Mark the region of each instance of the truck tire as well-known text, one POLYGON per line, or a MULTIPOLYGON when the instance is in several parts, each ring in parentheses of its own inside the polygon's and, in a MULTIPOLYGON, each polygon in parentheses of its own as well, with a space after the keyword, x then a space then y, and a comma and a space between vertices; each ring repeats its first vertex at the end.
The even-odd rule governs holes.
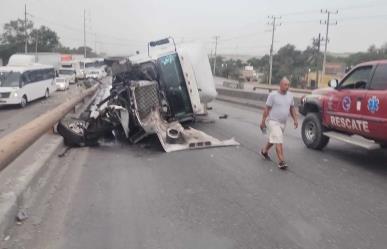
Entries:
POLYGON ((25 95, 23 95, 23 96, 20 103, 20 107, 22 108, 26 107, 26 106, 28 102, 27 96, 25 95))
POLYGON ((50 93, 49 94, 49 89, 47 88, 45 92, 44 97, 46 100, 48 98, 50 93))
POLYGON ((320 118, 317 113, 308 113, 302 124, 302 130, 301 128, 303 143, 309 148, 317 150, 321 150, 327 145, 329 141, 329 137, 323 135, 324 129, 320 118))

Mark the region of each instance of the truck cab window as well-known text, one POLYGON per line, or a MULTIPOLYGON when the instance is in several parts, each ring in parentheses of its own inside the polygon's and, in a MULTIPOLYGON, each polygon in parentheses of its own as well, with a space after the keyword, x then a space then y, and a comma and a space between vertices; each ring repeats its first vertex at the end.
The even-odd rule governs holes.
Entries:
POLYGON ((361 67, 356 69, 340 84, 339 89, 365 89, 369 81, 372 69, 371 65, 366 67, 361 67))

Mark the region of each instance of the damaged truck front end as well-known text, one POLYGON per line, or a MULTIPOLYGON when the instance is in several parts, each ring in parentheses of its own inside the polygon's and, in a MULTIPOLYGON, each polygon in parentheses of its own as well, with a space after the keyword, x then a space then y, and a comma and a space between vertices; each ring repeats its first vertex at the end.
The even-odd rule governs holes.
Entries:
MULTIPOLYGON (((180 123, 190 121, 194 121, 197 116, 205 114, 205 105, 215 97, 216 93, 212 77, 205 83, 211 85, 200 88, 199 78, 203 79, 203 75, 197 76, 199 70, 195 71, 195 63, 183 52, 179 53, 175 47, 174 51, 162 52, 153 57, 135 58, 130 61, 112 66, 113 77, 112 84, 109 94, 79 119, 65 118, 58 123, 58 131, 64 138, 65 143, 70 146, 88 146, 97 144, 99 138, 113 135, 120 140, 125 139, 132 143, 137 143, 145 137, 153 134, 157 135, 163 148, 166 152, 189 149, 193 149, 209 147, 239 145, 232 139, 225 141, 221 141, 193 128, 184 128, 180 123)), ((206 76, 211 73, 207 59, 208 66, 206 76)))

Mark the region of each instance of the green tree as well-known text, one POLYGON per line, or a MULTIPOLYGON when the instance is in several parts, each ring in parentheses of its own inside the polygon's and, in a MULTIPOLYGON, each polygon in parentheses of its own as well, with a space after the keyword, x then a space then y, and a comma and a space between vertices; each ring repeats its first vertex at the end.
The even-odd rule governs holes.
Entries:
POLYGON ((45 26, 42 26, 38 29, 34 29, 31 31, 30 38, 30 42, 32 49, 30 50, 35 51, 36 42, 37 44, 37 50, 40 52, 53 52, 56 48, 60 47, 59 38, 56 32, 52 30, 45 26))
POLYGON ((33 28, 33 23, 29 20, 25 28, 24 20, 18 19, 5 24, 4 23, 3 33, 0 37, 0 56, 5 64, 7 63, 9 58, 12 54, 20 52, 24 52, 25 44, 25 31, 27 28, 27 35, 33 28))
POLYGON ((15 53, 23 53, 25 50, 25 40, 26 38, 25 31, 27 31, 27 45, 28 51, 35 51, 37 41, 37 50, 40 52, 53 52, 56 48, 60 47, 59 38, 55 31, 52 30, 45 26, 42 26, 35 30, 33 23, 31 21, 27 21, 26 29, 23 20, 19 19, 9 22, 4 25, 4 31, 0 38, 0 56, 5 64, 7 63, 10 56, 15 53))
POLYGON ((222 69, 221 69, 223 62, 224 58, 223 57, 218 55, 217 57, 216 55, 216 64, 215 71, 216 69, 215 73, 213 70, 214 70, 213 64, 214 66, 214 57, 211 57, 209 61, 210 61, 210 64, 213 75, 218 76, 222 76, 221 73, 222 69))

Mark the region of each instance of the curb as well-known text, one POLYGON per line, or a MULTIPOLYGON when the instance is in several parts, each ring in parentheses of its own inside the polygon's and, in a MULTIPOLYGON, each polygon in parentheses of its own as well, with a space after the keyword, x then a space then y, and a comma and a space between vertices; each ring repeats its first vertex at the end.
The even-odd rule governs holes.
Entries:
POLYGON ((5 169, 2 172, 0 176, 0 187, 1 191, 0 196, 0 240, 7 236, 6 232, 15 222, 15 218, 19 210, 27 206, 33 197, 33 190, 38 187, 41 177, 46 171, 48 167, 48 161, 56 150, 62 145, 63 138, 52 134, 45 134, 40 138, 16 159, 5 169))
MULTIPOLYGON (((63 144, 63 138, 57 135, 50 133, 45 133, 30 146, 5 168, 1 171, 0 178, 0 244, 7 235, 7 231, 15 224, 17 214, 19 210, 26 210, 35 197, 40 187, 44 186, 52 171, 48 163, 53 155, 63 144)), ((76 114, 72 113, 68 113, 67 115, 79 116, 81 112, 85 110, 92 105, 99 91, 98 91, 90 97, 86 97, 86 101, 74 108, 77 112, 76 114)))

